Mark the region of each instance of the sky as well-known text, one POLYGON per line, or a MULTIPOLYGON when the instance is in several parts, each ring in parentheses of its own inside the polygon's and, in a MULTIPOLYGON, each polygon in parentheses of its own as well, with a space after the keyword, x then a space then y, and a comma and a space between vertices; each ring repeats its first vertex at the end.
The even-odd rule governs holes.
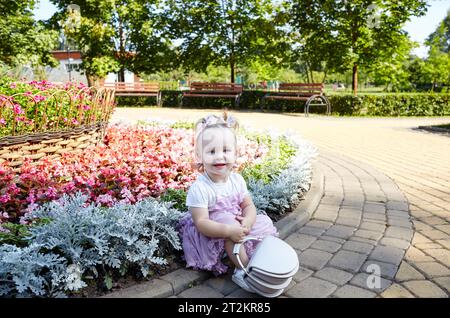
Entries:
MULTIPOLYGON (((428 35, 435 31, 438 25, 444 18, 450 8, 450 0, 428 0, 428 10, 425 16, 419 17, 412 17, 405 25, 403 29, 408 32, 411 39, 422 45, 418 48, 414 49, 413 53, 421 57, 427 57, 427 49, 424 45, 424 42, 428 35)), ((56 7, 47 0, 41 0, 34 12, 36 19, 43 20, 50 18, 56 10, 56 7)), ((82 8, 81 13, 82 15, 82 8)))

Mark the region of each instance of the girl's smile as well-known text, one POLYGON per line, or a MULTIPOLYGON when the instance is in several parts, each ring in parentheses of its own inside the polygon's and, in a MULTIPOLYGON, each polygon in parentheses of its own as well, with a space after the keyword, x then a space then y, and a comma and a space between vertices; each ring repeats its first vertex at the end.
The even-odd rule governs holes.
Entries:
POLYGON ((236 141, 234 133, 230 129, 216 128, 212 128, 205 131, 202 135, 201 145, 202 147, 198 149, 201 157, 201 160, 204 166, 205 170, 214 182, 225 182, 227 179, 230 172, 231 172, 237 156, 236 151, 236 141))

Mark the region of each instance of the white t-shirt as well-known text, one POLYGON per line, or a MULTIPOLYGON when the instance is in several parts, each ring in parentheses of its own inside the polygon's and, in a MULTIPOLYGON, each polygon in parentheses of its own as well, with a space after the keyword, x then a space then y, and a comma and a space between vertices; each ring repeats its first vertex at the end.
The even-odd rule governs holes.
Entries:
POLYGON ((242 176, 238 173, 232 172, 226 182, 222 183, 215 183, 207 176, 203 174, 199 176, 195 182, 190 187, 187 195, 186 204, 189 207, 209 208, 215 206, 217 194, 227 196, 238 192, 242 193, 244 198, 249 193, 247 187, 246 183, 242 176))

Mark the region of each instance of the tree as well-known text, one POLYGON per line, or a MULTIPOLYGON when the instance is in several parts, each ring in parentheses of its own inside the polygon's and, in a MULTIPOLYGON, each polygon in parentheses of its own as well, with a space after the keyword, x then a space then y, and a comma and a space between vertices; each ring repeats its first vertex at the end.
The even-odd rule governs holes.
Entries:
POLYGON ((44 65, 56 66, 57 62, 49 51, 56 45, 58 36, 57 32, 45 29, 43 24, 36 22, 33 18, 32 11, 35 5, 35 1, 19 0, 14 1, 0 0, 0 61, 10 66, 29 64, 34 68, 44 65))
POLYGON ((448 53, 450 53, 450 10, 448 10, 447 15, 443 20, 438 26, 436 30, 436 31, 429 35, 429 36, 426 41, 426 42, 430 44, 433 43, 442 51, 448 53))
POLYGON ((280 27, 281 23, 277 19, 276 13, 278 9, 271 0, 189 0, 185 1, 169 0, 169 5, 166 14, 168 22, 168 29, 174 39, 179 39, 177 50, 182 66, 189 70, 204 71, 211 64, 228 66, 230 70, 230 79, 234 84, 236 65, 244 66, 255 60, 259 60, 276 64, 280 63, 289 48, 284 40, 285 36, 284 32, 280 27))
POLYGON ((431 81, 432 85, 432 92, 438 83, 444 84, 446 83, 450 83, 450 53, 442 52, 438 44, 433 44, 430 48, 428 57, 425 62, 425 72, 428 76, 431 81))
POLYGON ((51 0, 58 8, 58 12, 53 16, 50 22, 55 26, 62 22, 65 34, 76 43, 81 52, 82 58, 81 68, 85 71, 90 85, 94 79, 105 77, 107 73, 119 71, 119 81, 124 81, 125 68, 137 74, 145 72, 155 72, 165 67, 168 68, 172 66, 173 56, 171 52, 171 43, 166 39, 161 30, 165 27, 161 17, 161 9, 159 0, 146 1, 142 0, 94 0, 90 1, 74 0, 51 0), (79 13, 66 10, 74 5, 79 5, 79 13), (79 14, 80 18, 74 19, 70 14, 79 14), (72 23, 70 17, 78 22, 72 23))
POLYGON ((450 9, 447 15, 434 32, 427 38, 426 43, 430 48, 428 54, 425 64, 425 72, 431 80, 432 86, 432 91, 436 87, 437 83, 450 83, 450 53, 449 49, 450 39, 450 9))
POLYGON ((398 90, 401 88, 406 88, 411 85, 408 80, 410 75, 407 66, 407 62, 410 57, 409 54, 412 48, 418 46, 417 43, 412 42, 407 38, 401 37, 398 42, 394 53, 391 55, 389 51, 380 53, 385 53, 386 55, 381 57, 367 68, 376 85, 386 85, 386 90, 398 90))
POLYGON ((316 54, 315 61, 321 60, 325 62, 327 69, 333 72, 343 72, 352 69, 352 89, 355 96, 357 94, 358 74, 358 67, 369 67, 396 53, 398 43, 403 42, 407 35, 401 29, 404 23, 413 15, 418 16, 423 15, 426 9, 426 2, 422 0, 339 0, 305 0, 301 1, 287 0, 289 4, 285 13, 290 16, 291 24, 300 35, 303 41, 302 45, 309 56, 316 54))
POLYGON ((413 87, 423 87, 424 84, 430 82, 428 74, 426 72, 424 59, 421 58, 415 55, 411 55, 405 65, 408 73, 408 82, 409 82, 415 86, 413 87))

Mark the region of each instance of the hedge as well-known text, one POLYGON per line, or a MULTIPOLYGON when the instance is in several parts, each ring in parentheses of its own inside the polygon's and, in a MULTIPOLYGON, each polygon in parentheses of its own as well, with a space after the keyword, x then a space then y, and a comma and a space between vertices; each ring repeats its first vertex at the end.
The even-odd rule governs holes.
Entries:
MULTIPOLYGON (((361 94, 355 98, 353 95, 332 95, 328 96, 331 104, 332 113, 336 115, 367 116, 445 116, 450 115, 450 94, 430 93, 392 93, 388 94, 361 94)), ((225 99, 217 98, 185 98, 183 101, 183 108, 224 108, 242 110, 260 110, 261 98, 266 94, 262 91, 244 91, 241 97, 240 103, 238 107, 234 107, 234 99, 230 98, 225 99)), ((275 100, 266 100, 265 109, 269 111, 284 112, 304 112, 304 101, 275 100)), ((156 105, 156 101, 154 97, 117 97, 118 106, 135 106, 156 105)), ((166 90, 162 90, 162 107, 178 107, 181 91, 166 90)), ((311 107, 310 113, 325 113, 325 107, 311 107)))

